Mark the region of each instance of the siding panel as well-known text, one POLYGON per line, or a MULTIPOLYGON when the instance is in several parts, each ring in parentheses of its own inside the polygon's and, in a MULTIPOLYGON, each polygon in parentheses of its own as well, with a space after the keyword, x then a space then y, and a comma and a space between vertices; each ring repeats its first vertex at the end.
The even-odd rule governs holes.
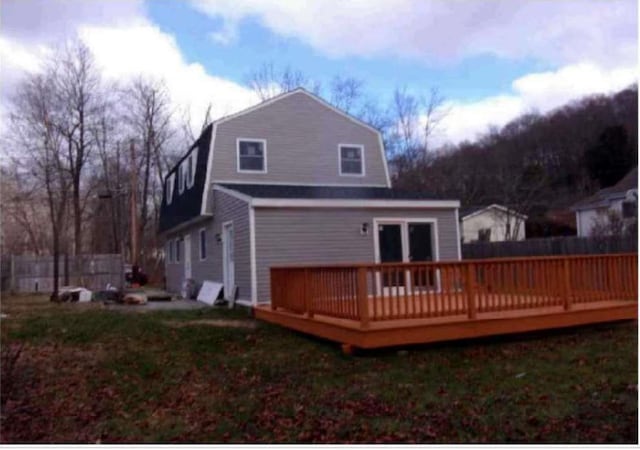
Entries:
POLYGON ((331 184, 386 185, 384 165, 377 133, 344 117, 322 105, 305 93, 295 93, 261 109, 243 115, 218 125, 214 144, 213 181, 232 181, 256 183, 265 182, 331 184), (261 139, 267 139, 267 173, 237 173, 236 141, 238 137, 261 139), (338 143, 364 144, 365 162, 365 176, 339 176, 338 143))
POLYGON ((373 229, 366 235, 360 235, 361 224, 366 221, 372 228, 373 218, 433 218, 437 219, 439 255, 440 260, 458 260, 458 254, 455 209, 426 209, 422 210, 410 209, 350 209, 258 208, 255 213, 256 229, 256 245, 258 296, 258 302, 270 302, 269 268, 273 265, 363 262, 373 262, 375 257, 373 229))
MULTIPOLYGON (((219 191, 213 191, 213 219, 201 224, 195 225, 184 231, 180 235, 190 234, 192 250, 192 276, 199 285, 205 280, 222 282, 222 242, 218 243, 215 236, 222 233, 222 223, 233 220, 234 226, 235 264, 235 280, 238 287, 238 299, 251 300, 249 222, 248 205, 244 202, 219 191), (207 255, 206 260, 200 262, 199 247, 199 230, 204 227, 207 231, 207 255)), ((184 278, 184 260, 179 263, 167 263, 166 267, 167 283, 167 289, 171 292, 180 292, 182 282, 184 278)), ((172 234, 167 238, 175 239, 178 234, 172 234)))

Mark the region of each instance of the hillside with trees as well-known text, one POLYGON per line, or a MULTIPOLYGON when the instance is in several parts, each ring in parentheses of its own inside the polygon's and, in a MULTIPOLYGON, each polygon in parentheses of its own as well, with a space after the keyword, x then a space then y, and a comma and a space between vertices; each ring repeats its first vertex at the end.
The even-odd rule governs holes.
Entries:
POLYGON ((547 218, 550 211, 565 210, 578 200, 602 188, 613 185, 637 164, 638 136, 638 106, 637 85, 609 96, 600 95, 581 99, 545 114, 527 114, 519 117, 500 129, 492 129, 476 141, 446 147, 432 152, 418 151, 412 159, 400 154, 395 160, 396 172, 394 186, 407 189, 421 189, 439 196, 460 199, 462 205, 503 204, 529 215, 531 224, 539 224, 539 229, 531 228, 538 235, 553 233, 547 218))

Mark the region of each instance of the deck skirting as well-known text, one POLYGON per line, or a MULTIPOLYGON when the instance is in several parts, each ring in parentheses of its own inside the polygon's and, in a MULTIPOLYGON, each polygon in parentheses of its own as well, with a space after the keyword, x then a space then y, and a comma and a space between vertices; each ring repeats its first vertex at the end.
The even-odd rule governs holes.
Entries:
POLYGON ((490 313, 479 315, 474 319, 462 318, 452 318, 448 320, 418 319, 397 320, 390 322, 371 323, 365 329, 356 321, 341 320, 325 316, 306 317, 302 315, 280 310, 273 310, 268 306, 259 306, 254 308, 255 317, 261 320, 351 346, 366 349, 454 340, 577 326, 581 325, 638 319, 637 302, 621 301, 612 301, 584 305, 580 309, 551 311, 522 310, 521 314, 499 315, 490 313))

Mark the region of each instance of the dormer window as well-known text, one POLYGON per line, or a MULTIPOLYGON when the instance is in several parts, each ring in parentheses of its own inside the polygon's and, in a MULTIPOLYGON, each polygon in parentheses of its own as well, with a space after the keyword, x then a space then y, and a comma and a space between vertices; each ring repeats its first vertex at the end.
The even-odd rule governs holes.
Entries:
POLYGON ((175 180, 175 174, 170 174, 167 178, 166 182, 165 191, 166 204, 168 205, 171 204, 174 190, 175 180))
POLYGON ((340 175, 347 176, 364 176, 364 148, 362 145, 340 144, 339 147, 340 171, 340 175))
POLYGON ((189 167, 189 160, 185 158, 181 163, 178 168, 178 181, 179 193, 181 194, 184 192, 187 182, 189 167))
POLYGON ((188 166, 187 169, 187 180, 186 178, 187 189, 194 187, 196 168, 197 164, 198 152, 198 148, 195 148, 188 157, 186 161, 188 166))
POLYGON ((267 173, 266 155, 267 151, 266 146, 266 140, 256 139, 246 139, 242 138, 237 140, 237 172, 258 173, 267 173))

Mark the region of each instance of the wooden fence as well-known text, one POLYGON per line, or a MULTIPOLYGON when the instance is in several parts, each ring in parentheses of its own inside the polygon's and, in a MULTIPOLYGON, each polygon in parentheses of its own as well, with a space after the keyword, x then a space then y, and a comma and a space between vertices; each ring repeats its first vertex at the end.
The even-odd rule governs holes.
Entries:
POLYGON ((599 254, 628 253, 637 252, 637 236, 582 237, 570 236, 558 237, 529 239, 521 241, 477 242, 462 244, 461 248, 463 259, 507 258, 511 257, 534 256, 599 254))
POLYGON ((638 290, 637 269, 637 254, 615 254, 609 255, 563 256, 446 262, 369 264, 292 267, 271 267, 271 309, 281 309, 311 317, 320 315, 359 321, 365 328, 370 321, 376 321, 464 316, 473 319, 477 314, 552 307, 569 310, 583 303, 618 300, 637 301, 638 290))
MULTIPOLYGON (((81 286, 91 290, 100 290, 105 288, 107 284, 122 286, 124 278, 124 265, 122 256, 118 254, 92 254, 88 255, 68 256, 66 263, 64 255, 59 258, 59 286, 70 285, 81 286)), ((20 293, 51 292, 53 288, 53 256, 38 256, 14 255, 3 258, 2 267, 2 290, 20 293)))

